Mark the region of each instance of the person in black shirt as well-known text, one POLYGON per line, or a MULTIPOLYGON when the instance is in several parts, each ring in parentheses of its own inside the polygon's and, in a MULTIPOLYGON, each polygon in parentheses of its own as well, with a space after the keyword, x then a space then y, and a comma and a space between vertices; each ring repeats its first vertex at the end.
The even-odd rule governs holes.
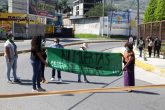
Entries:
POLYGON ((32 92, 35 92, 46 91, 46 90, 42 88, 40 84, 41 76, 41 69, 40 65, 41 67, 41 62, 45 64, 45 66, 49 65, 47 63, 42 56, 41 43, 41 36, 35 36, 37 37, 33 37, 31 43, 31 55, 30 57, 33 70, 32 82, 32 86, 33 86, 32 92), (37 82, 37 86, 36 88, 36 84, 37 82))
POLYGON ((157 51, 157 57, 159 57, 161 46, 161 41, 157 36, 154 42, 154 58, 157 51))

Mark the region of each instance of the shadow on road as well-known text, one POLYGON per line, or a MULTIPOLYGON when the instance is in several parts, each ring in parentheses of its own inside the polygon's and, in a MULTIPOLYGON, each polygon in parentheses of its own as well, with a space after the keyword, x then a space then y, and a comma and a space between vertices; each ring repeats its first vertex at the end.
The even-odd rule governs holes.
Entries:
POLYGON ((48 84, 69 84, 71 83, 63 82, 48 82, 48 84))
MULTIPOLYGON (((91 83, 87 83, 90 84, 103 85, 107 85, 109 83, 96 82, 89 82, 91 83)), ((79 83, 81 82, 70 80, 62 80, 65 82, 75 83, 79 83)), ((81 83, 83 83, 82 81, 81 83)))
POLYGON ((33 85, 32 84, 32 80, 28 79, 20 79, 21 81, 20 85, 29 86, 33 85))
POLYGON ((131 93, 143 94, 154 95, 160 95, 160 94, 152 92, 144 91, 139 91, 135 90, 131 93))
MULTIPOLYGON (((92 93, 86 97, 75 104, 69 108, 68 109, 68 110, 72 110, 73 109, 86 100, 95 94, 96 93, 92 93)), ((102 88, 105 88, 110 85, 118 81, 122 78, 124 77, 122 76, 118 78, 103 86, 102 88)))
POLYGON ((124 93, 133 93, 142 94, 155 95, 160 95, 160 94, 152 92, 142 91, 138 91, 136 90, 135 92, 135 90, 131 92, 124 91, 118 92, 95 92, 98 94, 113 94, 118 93, 116 94, 121 93, 123 94, 124 93))
POLYGON ((75 96, 72 94, 63 94, 65 95, 61 95, 64 96, 75 96))

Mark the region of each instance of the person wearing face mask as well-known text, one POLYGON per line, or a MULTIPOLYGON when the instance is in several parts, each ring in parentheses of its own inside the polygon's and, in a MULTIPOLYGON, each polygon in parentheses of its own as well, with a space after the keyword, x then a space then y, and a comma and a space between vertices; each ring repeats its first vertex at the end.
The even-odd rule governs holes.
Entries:
MULTIPOLYGON (((79 50, 86 51, 87 51, 88 45, 87 43, 83 43, 81 47, 80 46, 79 50)), ((90 83, 87 78, 86 75, 87 74, 82 73, 84 77, 84 82, 89 83, 90 83)), ((81 74, 79 72, 78 77, 78 81, 80 84, 81 80, 81 74)))
MULTIPOLYGON (((123 69, 124 73, 124 86, 134 86, 135 84, 134 68, 135 62, 135 54, 134 53, 132 44, 128 43, 126 43, 125 46, 126 49, 123 55, 123 59, 124 67, 123 69)), ((130 90, 129 92, 131 92, 130 90)))
MULTIPOLYGON (((55 38, 54 43, 49 47, 54 48, 62 48, 63 50, 64 46, 59 43, 60 42, 59 38, 55 38)), ((55 75, 56 69, 52 69, 52 78, 49 80, 54 81, 55 79, 55 75)), ((62 82, 61 75, 61 71, 59 70, 57 70, 58 75, 57 78, 58 76, 58 81, 61 82, 62 82)))
POLYGON ((7 77, 8 83, 21 83, 21 82, 18 78, 16 73, 17 71, 17 62, 18 56, 17 51, 17 47, 14 41, 14 36, 12 34, 8 34, 10 35, 7 35, 7 39, 4 45, 4 56, 6 61, 7 73, 7 77), (11 69, 13 70, 13 75, 14 79, 13 82, 10 78, 11 69))

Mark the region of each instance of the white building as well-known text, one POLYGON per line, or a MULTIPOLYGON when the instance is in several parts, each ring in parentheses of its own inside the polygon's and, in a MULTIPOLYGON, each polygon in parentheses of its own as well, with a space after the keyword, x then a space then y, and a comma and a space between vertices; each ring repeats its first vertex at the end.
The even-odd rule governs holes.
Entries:
POLYGON ((8 12, 11 13, 23 13, 26 14, 24 13, 28 14, 29 0, 8 0, 8 12))
POLYGON ((73 16, 84 16, 86 12, 87 12, 93 7, 94 7, 95 4, 102 3, 102 0, 76 0, 72 3, 74 4, 73 7, 73 16))

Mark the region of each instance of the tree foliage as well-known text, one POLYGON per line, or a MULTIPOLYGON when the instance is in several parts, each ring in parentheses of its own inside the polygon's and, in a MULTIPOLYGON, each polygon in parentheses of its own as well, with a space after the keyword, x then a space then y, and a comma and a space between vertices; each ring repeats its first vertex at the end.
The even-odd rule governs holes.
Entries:
POLYGON ((71 11, 71 6, 70 8, 68 0, 59 0, 61 1, 57 1, 55 5, 55 7, 56 11, 61 13, 63 13, 61 12, 66 13, 71 11))
POLYGON ((157 7, 158 1, 159 0, 150 0, 149 4, 145 12, 144 17, 144 22, 149 22, 157 20, 156 19, 154 14, 157 7))
POLYGON ((165 20, 165 0, 158 0, 157 9, 156 7, 155 14, 155 19, 158 21, 165 20))
MULTIPOLYGON (((97 4, 99 5, 96 5, 88 11, 85 15, 85 16, 92 17, 99 17, 103 16, 103 5, 101 4, 97 4)), ((105 4, 104 11, 104 16, 106 16, 109 9, 115 10, 114 6, 113 8, 110 4, 106 5, 105 4)))
POLYGON ((150 0, 149 4, 145 12, 144 19, 145 24, 147 22, 159 21, 164 20, 165 20, 165 0, 150 0))

